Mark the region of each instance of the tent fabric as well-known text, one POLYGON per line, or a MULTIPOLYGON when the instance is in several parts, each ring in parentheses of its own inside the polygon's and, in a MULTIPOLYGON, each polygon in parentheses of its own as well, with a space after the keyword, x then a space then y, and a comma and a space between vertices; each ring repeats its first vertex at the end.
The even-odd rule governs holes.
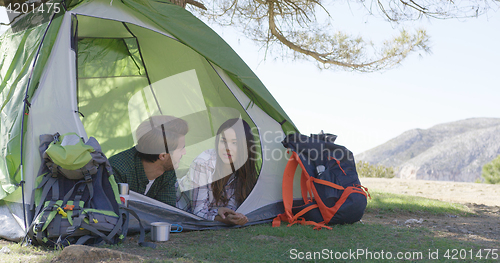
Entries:
MULTIPOLYGON (((223 223, 204 220, 204 219, 181 210, 164 204, 155 200, 131 191, 130 194, 129 205, 138 215, 142 222, 146 227, 147 230, 152 222, 161 222, 165 221, 170 222, 182 222, 182 225, 185 231, 200 230, 211 230, 231 228, 236 228, 240 226, 229 226, 223 223)), ((264 206, 253 212, 245 213, 250 222, 246 225, 252 225, 266 223, 270 223, 276 215, 276 212, 284 212, 282 201, 264 206)), ((131 226, 129 231, 136 232, 140 230, 139 225, 135 218, 131 218, 131 226)))
POLYGON ((280 122, 285 120, 289 123, 284 123, 285 132, 297 130, 293 123, 262 83, 235 52, 226 52, 233 49, 205 24, 200 22, 196 17, 185 15, 185 10, 178 6, 169 3, 141 0, 124 0, 125 5, 132 7, 155 21, 163 28, 174 36, 182 36, 181 41, 201 54, 206 54, 207 59, 224 69, 235 78, 252 91, 253 101, 260 107, 267 110, 269 115, 280 122), (199 41, 200 36, 204 38, 204 42, 199 41), (150 11, 158 9, 157 13, 150 11))
MULTIPOLYGON (((40 45, 40 54, 37 60, 38 70, 34 70, 31 77, 32 83, 37 81, 40 77, 41 73, 39 69, 43 67, 46 62, 60 23, 60 19, 56 19, 45 35, 45 40, 42 44, 41 41, 47 29, 48 23, 23 31, 9 34, 10 29, 0 37, 0 52, 1 56, 0 61, 0 96, 2 101, 1 108, 2 115, 0 121, 0 130, 2 135, 0 139, 0 159, 0 180, 1 184, 0 193, 0 199, 4 198, 11 193, 17 188, 17 184, 21 181, 20 165, 21 151, 21 133, 22 118, 24 111, 21 106, 23 102, 31 68, 36 54, 40 45)), ((28 96, 29 98, 34 89, 28 90, 28 96)))
MULTIPOLYGON (((252 224, 267 222, 271 217, 280 213, 281 175, 287 160, 285 150, 280 143, 285 133, 297 130, 286 114, 262 83, 241 59, 215 32, 184 9, 166 2, 139 0, 108 1, 100 0, 85 0, 77 3, 68 3, 69 9, 44 20, 43 24, 15 32, 8 30, 0 39, 0 95, 2 99, 0 130, 0 237, 16 240, 24 233, 24 209, 20 203, 23 196, 19 184, 24 174, 25 186, 24 198, 29 206, 36 175, 41 162, 38 152, 39 136, 43 134, 66 133, 74 132, 86 141, 91 136, 97 138, 108 157, 135 144, 137 140, 134 131, 142 120, 155 114, 166 114, 181 117, 187 121, 191 128, 186 138, 187 154, 182 158, 180 167, 176 172, 178 178, 186 173, 190 163, 202 149, 214 148, 215 131, 226 119, 241 118, 250 124, 255 138, 256 167, 259 177, 253 190, 237 211, 248 215, 252 224), (21 165, 21 140, 24 144, 21 165), (25 98, 28 107, 23 109, 25 98)), ((194 229, 215 229, 227 226, 214 222, 190 216, 150 200, 133 200, 130 205, 151 220, 158 220, 167 213, 171 215, 171 220, 180 220, 194 229)), ((300 190, 296 186, 296 197, 300 196, 300 190)), ((33 22, 34 18, 27 17, 26 21, 33 22)))

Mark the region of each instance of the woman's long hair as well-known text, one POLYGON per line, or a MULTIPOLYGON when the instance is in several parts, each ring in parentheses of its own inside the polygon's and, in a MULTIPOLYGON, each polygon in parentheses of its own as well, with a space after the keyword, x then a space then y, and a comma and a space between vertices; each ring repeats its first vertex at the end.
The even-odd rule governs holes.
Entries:
POLYGON ((219 156, 218 147, 220 137, 226 129, 232 128, 236 132, 237 146, 237 153, 236 160, 232 160, 231 168, 235 175, 235 179, 231 183, 230 187, 235 189, 234 193, 236 200, 238 206, 246 199, 252 190, 257 180, 257 174, 255 158, 256 154, 255 140, 250 127, 247 122, 241 119, 230 119, 221 125, 217 132, 215 148, 217 153, 217 159, 215 169, 215 173, 213 178, 220 178, 219 180, 213 181, 211 185, 214 198, 214 204, 218 206, 226 206, 231 196, 228 197, 224 187, 231 178, 230 174, 220 174, 224 172, 222 168, 223 163, 219 156), (245 138, 241 138, 244 133, 245 138))

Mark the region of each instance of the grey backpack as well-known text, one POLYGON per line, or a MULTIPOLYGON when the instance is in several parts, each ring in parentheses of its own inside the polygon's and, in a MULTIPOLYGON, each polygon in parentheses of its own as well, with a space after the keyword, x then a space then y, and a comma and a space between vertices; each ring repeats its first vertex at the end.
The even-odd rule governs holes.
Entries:
MULTIPOLYGON (((104 243, 115 244, 123 240, 127 236, 129 213, 137 217, 136 213, 121 204, 118 188, 113 176, 111 167, 98 142, 92 137, 86 142, 75 134, 56 135, 41 135, 39 148, 42 161, 36 182, 37 186, 34 190, 31 212, 33 216, 33 220, 28 230, 27 236, 33 244, 59 248, 72 244, 94 245, 104 243)), ((152 246, 152 244, 144 243, 144 232, 141 224, 140 245, 152 246)))

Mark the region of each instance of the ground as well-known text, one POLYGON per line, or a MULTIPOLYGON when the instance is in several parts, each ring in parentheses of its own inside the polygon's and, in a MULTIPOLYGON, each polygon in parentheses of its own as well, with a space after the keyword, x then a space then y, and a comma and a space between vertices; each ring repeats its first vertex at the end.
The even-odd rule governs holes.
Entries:
POLYGON ((418 180, 408 180, 393 178, 394 179, 376 178, 361 178, 361 183, 370 189, 376 189, 385 192, 400 194, 405 194, 435 199, 450 202, 455 202, 465 204, 478 204, 490 206, 496 206, 500 205, 500 185, 484 184, 476 183, 453 182, 418 180))
MULTIPOLYGON (((492 185, 469 183, 441 182, 416 180, 361 178, 362 184, 372 191, 377 191, 411 195, 464 204, 469 208, 472 215, 464 216, 454 214, 434 215, 427 213, 420 214, 416 213, 398 213, 380 214, 376 212, 366 212, 362 220, 362 224, 379 224, 409 227, 424 227, 438 231, 433 231, 437 236, 462 240, 475 243, 484 248, 499 248, 500 235, 500 185, 492 185)), ((180 233, 172 236, 170 241, 158 243, 158 245, 175 251, 175 248, 191 244, 197 240, 204 239, 217 240, 225 237, 224 231, 203 231, 195 232, 180 233)), ((125 241, 125 246, 118 250, 129 253, 135 256, 152 260, 156 258, 175 258, 183 255, 165 254, 165 250, 159 250, 143 249, 136 246, 137 236, 133 236, 125 241)), ((119 251, 99 251, 99 257, 109 259, 115 256, 116 261, 127 262, 126 255, 119 255, 117 259, 114 254, 119 251)), ((77 251, 72 259, 66 255, 66 260, 57 262, 90 262, 83 256, 74 256, 88 253, 88 251, 77 251)), ((0 248, 9 242, 0 240, 0 248)), ((258 236, 258 238, 276 238, 269 236, 258 236)), ((30 257, 30 259, 22 262, 32 262, 34 258, 30 257)), ((180 262, 186 262, 186 259, 181 259, 180 262)))
MULTIPOLYGON (((497 246, 500 239, 500 185, 493 185, 473 183, 429 181, 421 180, 413 180, 370 178, 361 178, 361 183, 370 189, 399 194, 405 194, 441 200, 443 201, 466 204, 474 215, 465 217, 454 215, 425 215, 421 224, 415 223, 407 226, 411 227, 420 226, 436 229, 441 236, 465 240, 480 244, 486 248, 493 244, 497 246)), ((375 223, 399 225, 405 225, 406 220, 413 219, 420 220, 420 218, 415 218, 415 214, 398 214, 398 216, 393 218, 388 218, 372 213, 366 213, 362 220, 367 223, 375 223)))

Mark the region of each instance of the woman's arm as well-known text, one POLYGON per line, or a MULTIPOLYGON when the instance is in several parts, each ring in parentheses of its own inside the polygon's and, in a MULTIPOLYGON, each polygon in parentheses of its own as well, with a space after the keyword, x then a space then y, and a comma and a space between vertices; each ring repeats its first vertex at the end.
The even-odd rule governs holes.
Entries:
POLYGON ((244 215, 240 213, 236 213, 236 212, 228 208, 224 207, 220 207, 218 210, 218 215, 214 217, 216 221, 222 222, 226 224, 237 225, 243 225, 247 223, 248 222, 248 218, 244 215))
POLYGON ((210 159, 210 154, 206 151, 198 156, 191 165, 187 175, 181 180, 183 187, 186 192, 193 214, 212 221, 217 214, 216 209, 211 209, 210 198, 210 192, 209 185, 214 168, 213 160, 210 159))

